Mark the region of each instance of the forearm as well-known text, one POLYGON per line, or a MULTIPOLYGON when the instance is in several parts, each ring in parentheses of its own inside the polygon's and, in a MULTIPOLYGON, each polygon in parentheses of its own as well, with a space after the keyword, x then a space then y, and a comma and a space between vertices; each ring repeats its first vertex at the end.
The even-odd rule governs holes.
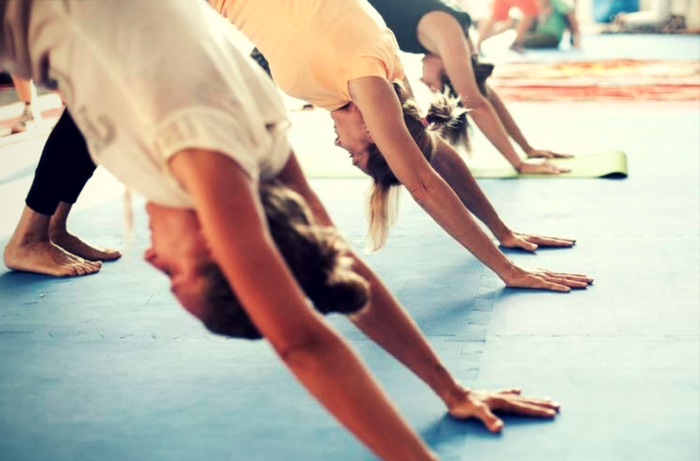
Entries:
POLYGON ((405 423, 345 341, 336 334, 317 312, 310 308, 302 291, 275 245, 266 224, 256 185, 231 159, 215 152, 194 150, 176 154, 170 162, 171 169, 184 188, 192 195, 203 234, 211 251, 241 303, 255 325, 298 379, 335 417, 385 461, 433 461, 431 453, 411 428, 405 423))
POLYGON ((493 106, 486 99, 483 104, 478 107, 471 110, 469 114, 472 118, 479 129, 483 132, 486 137, 517 171, 520 169, 523 162, 510 141, 507 131, 498 116, 493 106))
POLYGON ((436 458, 418 436, 404 421, 386 396, 378 387, 358 358, 340 338, 336 336, 289 354, 284 360, 295 375, 312 394, 320 402, 344 425, 382 459, 386 461, 435 461, 436 458))
POLYGON ((448 185, 430 166, 406 128, 398 99, 386 80, 370 77, 351 81, 349 86, 351 94, 362 112, 367 127, 375 142, 393 172, 419 205, 447 232, 481 261, 503 278, 513 268, 513 264, 495 247, 448 185))
POLYGON ((431 159, 431 165, 450 186, 467 209, 486 225, 500 241, 511 231, 502 220, 493 206, 483 192, 464 161, 448 143, 440 139, 436 151, 431 159))
MULTIPOLYGON (((435 461, 431 452, 418 436, 402 418, 387 396, 379 387, 367 369, 345 341, 332 330, 321 318, 309 327, 302 326, 295 340, 285 345, 274 344, 276 350, 290 370, 307 390, 342 424, 382 459, 386 461, 435 461)), ((285 295, 284 284, 266 253, 257 251, 247 251, 250 255, 244 262, 246 267, 267 268, 262 271, 255 271, 243 281, 281 306, 301 301, 292 296, 285 295)), ((240 245, 235 252, 240 257, 246 258, 246 250, 240 245)), ((214 244, 214 250, 224 251, 223 247, 214 244)), ((247 248, 260 248, 247 241, 247 248)), ((221 265, 228 274, 225 262, 221 265)))
POLYGON ((527 141, 507 108, 496 92, 488 85, 486 85, 487 91, 487 97, 509 136, 513 138, 518 145, 527 153, 533 149, 527 141))
POLYGON ((365 334, 408 368, 432 389, 443 401, 448 408, 454 400, 460 396, 463 389, 443 365, 414 321, 381 281, 361 259, 357 257, 354 269, 371 284, 371 302, 369 306, 359 313, 351 316, 353 323, 365 334))
POLYGON ((481 93, 474 77, 474 69, 470 58, 466 41, 462 40, 458 42, 448 41, 437 43, 438 50, 443 59, 447 75, 464 102, 465 107, 471 109, 469 114, 486 137, 511 164, 516 170, 520 169, 522 161, 511 143, 505 128, 490 102, 481 93))
POLYGON ((446 182, 431 169, 433 174, 423 180, 420 184, 407 188, 418 204, 449 234, 483 263, 502 278, 506 277, 513 266, 512 262, 504 256, 474 220, 459 198, 446 182))
MULTIPOLYGON (((435 354, 415 323, 375 273, 364 262, 358 255, 353 253, 354 264, 352 268, 369 282, 371 289, 371 303, 359 313, 350 317, 357 327, 410 369, 428 385, 449 407, 455 398, 460 396, 461 387, 452 377, 435 354)), ((282 180, 304 198, 311 209, 317 221, 325 226, 333 226, 332 220, 316 194, 309 186, 302 173, 295 158, 293 158, 281 176, 282 180)))

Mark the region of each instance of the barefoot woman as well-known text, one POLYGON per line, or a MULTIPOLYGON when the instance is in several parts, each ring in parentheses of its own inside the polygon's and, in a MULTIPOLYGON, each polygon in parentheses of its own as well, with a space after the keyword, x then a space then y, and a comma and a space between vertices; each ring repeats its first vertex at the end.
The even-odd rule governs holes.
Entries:
MULTIPOLYGON (((265 337, 300 382, 341 422, 381 458, 388 461, 433 461, 437 458, 403 420, 346 342, 307 303, 304 293, 280 253, 266 221, 258 192, 260 180, 276 178, 307 195, 316 214, 328 219, 306 183, 287 142, 285 110, 270 83, 260 78, 237 52, 230 37, 202 3, 162 0, 157 2, 85 1, 41 2, 0 0, 0 36, 13 38, 0 44, 0 63, 16 65, 18 74, 36 79, 60 91, 86 138, 93 158, 149 200, 153 246, 147 253, 148 260, 170 277, 173 292, 184 307, 219 333, 230 334, 235 325, 216 327, 217 303, 222 300, 209 285, 217 273, 222 274, 260 336, 265 337), (207 74, 205 85, 192 74, 181 73, 183 68, 207 74)), ((369 275, 373 301, 353 319, 367 333, 421 376, 444 400, 453 416, 481 418, 495 432, 503 426, 490 410, 512 411, 535 416, 553 417, 558 404, 519 396, 518 390, 490 393, 468 391, 457 384, 435 357, 422 336, 379 281, 358 261, 358 270, 369 275)))

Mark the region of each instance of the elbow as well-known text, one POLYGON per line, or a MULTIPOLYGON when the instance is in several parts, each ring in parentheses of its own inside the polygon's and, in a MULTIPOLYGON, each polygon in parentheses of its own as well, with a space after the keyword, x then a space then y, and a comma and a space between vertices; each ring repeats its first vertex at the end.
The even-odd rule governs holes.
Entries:
POLYGON ((472 116, 479 114, 486 113, 489 109, 489 101, 479 92, 476 96, 467 100, 465 105, 470 111, 472 116))
POLYGON ((286 366, 293 370, 304 369, 308 371, 318 370, 322 364, 321 356, 331 351, 337 338, 330 330, 326 331, 308 331, 296 334, 294 340, 284 341, 278 341, 273 344, 274 349, 286 366))
POLYGON ((428 203, 436 186, 436 179, 432 177, 426 178, 419 178, 404 185, 416 203, 423 207, 428 203))

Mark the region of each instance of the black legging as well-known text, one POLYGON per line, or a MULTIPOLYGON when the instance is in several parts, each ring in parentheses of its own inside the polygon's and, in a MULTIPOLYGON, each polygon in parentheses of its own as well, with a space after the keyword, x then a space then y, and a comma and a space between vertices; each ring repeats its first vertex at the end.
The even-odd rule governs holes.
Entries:
POLYGON ((90 156, 86 141, 67 110, 65 110, 49 136, 43 150, 32 185, 26 200, 27 206, 37 213, 48 215, 54 214, 60 202, 75 203, 83 188, 92 175, 96 167, 90 156))

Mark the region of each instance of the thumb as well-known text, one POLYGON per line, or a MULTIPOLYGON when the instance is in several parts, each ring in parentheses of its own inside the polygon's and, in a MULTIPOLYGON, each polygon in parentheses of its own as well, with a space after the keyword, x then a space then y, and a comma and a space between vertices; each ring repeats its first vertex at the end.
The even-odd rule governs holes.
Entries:
POLYGON ((520 239, 520 247, 528 251, 535 251, 538 247, 538 245, 528 241, 524 239, 520 239))
POLYGON ((492 432, 497 433, 501 432, 503 426, 503 422, 491 412, 487 405, 481 405, 475 413, 475 417, 481 420, 486 426, 488 430, 492 432))

